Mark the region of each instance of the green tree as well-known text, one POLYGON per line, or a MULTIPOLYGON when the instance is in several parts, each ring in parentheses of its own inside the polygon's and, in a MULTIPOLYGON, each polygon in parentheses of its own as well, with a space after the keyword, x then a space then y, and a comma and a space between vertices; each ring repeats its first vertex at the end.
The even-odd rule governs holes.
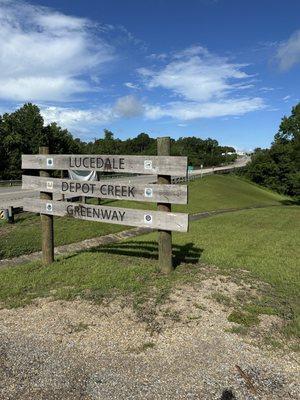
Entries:
POLYGON ((70 132, 69 133, 67 129, 63 129, 55 123, 52 123, 44 128, 44 132, 46 136, 47 145, 49 146, 51 153, 56 154, 75 154, 82 153, 84 148, 84 144, 78 139, 74 139, 70 132))
POLYGON ((75 140, 67 130, 60 128, 55 122, 44 127, 44 121, 37 106, 30 103, 27 103, 19 109, 12 113, 5 113, 0 119, 0 175, 2 179, 19 179, 22 173, 21 168, 21 154, 37 154, 40 146, 45 145, 50 147, 50 151, 54 153, 79 153, 84 147, 83 143, 79 140, 75 140))
POLYGON ((43 129, 43 120, 38 107, 30 103, 26 104, 18 110, 10 114, 7 113, 2 116, 1 121, 1 126, 0 130, 1 134, 1 140, 6 160, 6 167, 3 172, 4 178, 19 178, 21 173, 21 155, 35 153, 38 151, 38 147, 46 143, 46 138, 43 129))
MULTIPOLYGON (((21 154, 38 154, 39 146, 44 145, 50 146, 50 152, 58 154, 74 154, 78 153, 93 154, 118 154, 155 155, 157 151, 156 139, 150 137, 147 133, 143 132, 137 136, 123 141, 115 137, 113 132, 107 129, 104 130, 103 138, 95 139, 87 143, 83 142, 79 139, 75 139, 67 129, 62 129, 56 122, 45 126, 39 108, 35 105, 28 103, 16 111, 11 114, 7 113, 0 117, 0 175, 2 179, 20 178, 21 174, 21 154)), ((193 137, 187 137, 171 140, 171 151, 172 155, 181 155, 188 156, 190 164, 198 167, 202 164, 206 166, 219 165, 235 160, 236 155, 222 155, 230 150, 234 153, 234 149, 220 146, 216 140, 209 138, 205 140, 195 136, 193 137)), ((295 181, 297 177, 293 176, 291 180, 295 181)))
POLYGON ((293 108, 290 117, 283 117, 277 133, 275 134, 274 141, 269 149, 256 149, 252 157, 251 162, 247 168, 247 175, 255 182, 261 184, 282 193, 294 196, 300 196, 300 103, 293 108))

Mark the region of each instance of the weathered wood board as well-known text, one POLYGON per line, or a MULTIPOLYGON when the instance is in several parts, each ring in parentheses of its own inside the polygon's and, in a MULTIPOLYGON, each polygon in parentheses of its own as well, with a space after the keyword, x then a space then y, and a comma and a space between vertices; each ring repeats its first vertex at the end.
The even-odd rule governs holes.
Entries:
POLYGON ((182 213, 162 212, 158 211, 142 210, 114 207, 90 205, 77 203, 36 199, 27 198, 23 200, 23 210, 38 213, 49 215, 64 216, 68 216, 86 220, 130 226, 145 227, 156 229, 165 229, 175 231, 186 232, 188 229, 188 214, 182 213))
POLYGON ((183 156, 145 156, 111 155, 22 155, 22 169, 57 170, 91 170, 111 172, 126 173, 154 174, 182 176, 187 174, 187 157, 183 156))
POLYGON ((66 194, 83 195, 88 197, 92 197, 129 200, 151 202, 160 202, 180 204, 187 204, 187 185, 170 185, 147 184, 135 183, 133 178, 131 183, 114 180, 109 181, 105 180, 101 181, 89 181, 85 182, 66 179, 50 178, 45 178, 34 176, 22 175, 22 188, 27 189, 38 190, 42 192, 59 193, 66 194))

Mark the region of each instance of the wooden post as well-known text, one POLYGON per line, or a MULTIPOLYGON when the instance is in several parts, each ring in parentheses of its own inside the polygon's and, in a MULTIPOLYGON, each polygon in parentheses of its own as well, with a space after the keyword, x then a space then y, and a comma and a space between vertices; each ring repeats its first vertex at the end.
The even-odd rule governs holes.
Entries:
MULTIPOLYGON (((62 180, 64 177, 64 170, 61 170, 60 176, 62 180)), ((61 200, 64 201, 65 201, 65 194, 62 194, 62 196, 61 200)))
MULTIPOLYGON (((97 181, 100 181, 101 179, 101 173, 98 171, 96 171, 97 181)), ((97 203, 95 204, 101 205, 101 198, 99 197, 97 199, 97 203)))
MULTIPOLYGON (((165 230, 158 230, 158 240, 159 262, 159 267, 161 272, 167 274, 173 271, 172 252, 172 232, 165 230)), ((170 137, 163 137, 157 139, 157 156, 170 156, 170 137)), ((158 175, 158 184, 171 184, 171 175, 158 175)), ((171 203, 157 203, 158 209, 160 211, 171 212, 171 203)))
MULTIPOLYGON (((51 264, 54 260, 54 238, 53 219, 52 215, 41 214, 42 241, 42 260, 45 265, 51 264)), ((52 193, 44 192, 40 192, 40 199, 52 200, 52 193)), ((49 148, 44 146, 39 148, 39 153, 45 155, 49 154, 49 148)), ((50 177, 50 173, 45 170, 40 170, 40 177, 50 177)))

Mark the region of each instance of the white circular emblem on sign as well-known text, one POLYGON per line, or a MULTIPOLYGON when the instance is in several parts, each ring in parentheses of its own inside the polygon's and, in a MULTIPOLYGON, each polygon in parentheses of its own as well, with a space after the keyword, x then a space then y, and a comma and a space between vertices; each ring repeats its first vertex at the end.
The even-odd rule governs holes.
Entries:
POLYGON ((53 166, 54 162, 53 158, 47 158, 46 164, 48 165, 46 166, 53 166))
POLYGON ((144 195, 145 193, 145 197, 153 197, 153 189, 151 188, 145 188, 144 195))
POLYGON ((148 169, 146 170, 152 169, 152 160, 145 160, 144 163, 144 169, 148 169))
POLYGON ((46 211, 51 212, 53 211, 53 205, 50 203, 46 203, 46 211))
POLYGON ((148 214, 145 214, 144 217, 144 222, 147 223, 151 224, 152 222, 152 215, 148 214))
POLYGON ((53 189, 53 181, 47 181, 47 186, 46 184, 47 188, 48 189, 53 189))

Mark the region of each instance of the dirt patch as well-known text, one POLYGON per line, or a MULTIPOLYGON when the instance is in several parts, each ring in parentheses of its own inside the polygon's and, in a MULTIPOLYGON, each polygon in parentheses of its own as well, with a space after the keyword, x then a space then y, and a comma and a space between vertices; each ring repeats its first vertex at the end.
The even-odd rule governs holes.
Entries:
MULTIPOLYGON (((226 320, 231 308, 215 300, 210 294, 215 290, 233 295, 244 288, 234 283, 229 285, 225 278, 203 280, 200 285, 182 287, 173 290, 168 300, 157 307, 151 319, 160 329, 149 329, 146 307, 144 318, 136 312, 126 299, 119 299, 103 305, 95 305, 86 301, 52 301, 43 299, 21 309, 1 310, 0 347, 1 366, 0 373, 0 400, 24 399, 28 400, 81 399, 209 399, 223 400, 230 399, 299 399, 300 385, 297 373, 299 367, 295 354, 281 351, 270 351, 247 342, 244 338, 225 331, 234 325, 226 320)), ((264 330, 274 325, 274 317, 263 321, 264 330)))

